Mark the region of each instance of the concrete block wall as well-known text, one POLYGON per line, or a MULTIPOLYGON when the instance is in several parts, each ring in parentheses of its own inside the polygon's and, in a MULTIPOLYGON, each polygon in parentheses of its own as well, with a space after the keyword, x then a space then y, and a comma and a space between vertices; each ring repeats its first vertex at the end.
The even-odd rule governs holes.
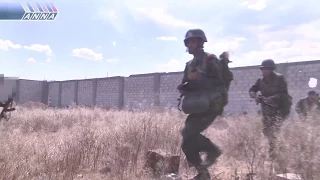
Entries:
POLYGON ((124 107, 129 108, 136 108, 150 106, 158 105, 159 103, 157 99, 158 95, 159 94, 154 91, 157 91, 157 84, 159 87, 159 84, 156 79, 160 77, 159 74, 145 74, 141 75, 134 75, 124 79, 124 107))
POLYGON ((13 93, 17 93, 16 94, 18 93, 17 89, 18 91, 19 80, 15 78, 6 78, 8 77, 4 78, 4 82, 1 84, 0 85, 0 101, 3 102, 7 101, 9 97, 12 97, 13 93))
POLYGON ((97 86, 96 95, 96 105, 106 107, 119 108, 123 107, 123 100, 124 78, 122 77, 113 77, 109 78, 105 78, 97 79, 96 82, 96 88, 97 86))
POLYGON ((162 74, 160 77, 160 107, 164 108, 167 107, 177 107, 178 102, 177 99, 179 96, 180 95, 178 91, 177 90, 177 86, 181 83, 183 76, 183 72, 172 72, 174 73, 170 73, 162 74))
MULTIPOLYGON (((77 80, 54 82, 23 80, 16 81, 16 86, 18 90, 17 102, 22 103, 28 101, 38 101, 47 104, 50 98, 50 106, 65 107, 74 103, 80 105, 94 105, 117 108, 137 108, 154 106, 158 106, 162 108, 170 107, 177 108, 177 99, 179 95, 176 88, 182 80, 183 72, 172 72, 170 73, 159 73, 132 75, 128 77, 117 77, 77 80)), ((244 111, 251 112, 257 112, 260 108, 248 97, 248 90, 261 75, 259 66, 251 66, 247 67, 242 67, 232 68, 235 78, 231 85, 229 96, 229 103, 225 110, 227 114, 240 113, 244 111)), ((288 84, 289 92, 292 96, 295 104, 301 98, 305 96, 310 89, 320 92, 320 86, 311 89, 308 85, 310 78, 320 79, 320 60, 314 61, 277 64, 277 71, 285 76, 288 84)))
POLYGON ((49 101, 49 106, 55 107, 59 106, 60 96, 61 92, 60 91, 60 84, 62 83, 58 82, 49 82, 48 85, 49 83, 48 99, 50 102, 49 101))
POLYGON ((94 97, 93 95, 95 90, 94 87, 95 80, 81 80, 76 82, 77 84, 77 90, 76 89, 72 89, 76 91, 77 91, 77 98, 75 99, 75 103, 79 104, 80 105, 87 105, 91 106, 94 105, 94 97))
POLYGON ((251 112, 257 112, 260 107, 249 98, 249 94, 248 91, 250 87, 254 84, 261 75, 261 73, 258 66, 252 66, 251 67, 235 68, 231 71, 234 73, 234 79, 232 83, 231 84, 229 94, 229 105, 225 109, 226 113, 228 114, 232 114, 247 111, 248 113, 251 112))
POLYGON ((76 89, 76 81, 62 81, 60 87, 61 85, 60 90, 61 94, 60 103, 59 103, 61 107, 66 107, 71 105, 76 102, 76 98, 75 100, 77 90, 76 89))
POLYGON ((28 101, 30 101, 41 102, 46 103, 47 94, 46 81, 40 81, 28 80, 20 79, 19 81, 18 79, 19 86, 18 84, 19 90, 18 97, 19 103, 24 103, 28 101))

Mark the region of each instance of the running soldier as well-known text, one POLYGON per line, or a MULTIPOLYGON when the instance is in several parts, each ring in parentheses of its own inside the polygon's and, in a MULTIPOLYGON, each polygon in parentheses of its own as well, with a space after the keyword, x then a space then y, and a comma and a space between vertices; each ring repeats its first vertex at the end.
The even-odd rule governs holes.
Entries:
POLYGON ((309 91, 308 94, 308 96, 300 99, 297 103, 295 107, 295 109, 297 113, 298 114, 300 119, 305 120, 312 111, 317 110, 320 108, 319 98, 319 94, 318 94, 314 91, 309 91))
POLYGON ((222 53, 218 59, 214 54, 204 53, 203 46, 207 39, 205 33, 200 29, 192 29, 187 32, 185 36, 184 42, 188 52, 194 56, 186 65, 182 82, 178 87, 179 91, 184 98, 182 101, 182 110, 187 114, 189 114, 185 122, 185 125, 182 131, 182 149, 186 156, 190 167, 194 166, 199 173, 192 179, 197 180, 209 180, 211 179, 208 167, 214 164, 219 156, 222 154, 221 150, 207 138, 200 133, 208 128, 215 118, 223 113, 224 108, 228 102, 228 97, 227 95, 230 84, 233 79, 233 75, 228 66, 229 60, 229 54, 226 52, 222 53), (207 156, 206 160, 202 161, 199 152, 206 152, 207 156))
POLYGON ((268 138, 269 142, 269 155, 272 160, 274 160, 276 156, 275 147, 276 143, 277 135, 283 123, 286 118, 290 113, 290 109, 292 104, 292 99, 288 92, 287 84, 284 76, 278 73, 274 72, 276 66, 273 60, 267 59, 262 62, 260 69, 262 72, 262 78, 259 78, 253 86, 249 90, 250 97, 255 99, 256 103, 261 103, 261 106, 263 118, 263 131, 264 135, 268 138), (258 91, 260 90, 261 96, 257 96, 258 91))

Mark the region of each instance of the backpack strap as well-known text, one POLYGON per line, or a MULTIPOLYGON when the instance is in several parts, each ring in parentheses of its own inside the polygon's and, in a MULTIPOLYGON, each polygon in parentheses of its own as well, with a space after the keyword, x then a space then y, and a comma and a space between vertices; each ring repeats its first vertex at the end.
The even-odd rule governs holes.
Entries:
POLYGON ((221 71, 221 67, 220 69, 221 66, 219 62, 219 60, 216 55, 212 54, 210 54, 208 53, 206 60, 205 58, 205 63, 202 63, 205 65, 203 65, 205 69, 208 69, 210 71, 214 70, 212 68, 212 66, 208 66, 209 63, 215 64, 214 65, 216 68, 216 70, 221 71))
POLYGON ((215 59, 217 59, 217 56, 213 54, 208 54, 208 57, 207 55, 206 61, 207 63, 214 60, 215 59))

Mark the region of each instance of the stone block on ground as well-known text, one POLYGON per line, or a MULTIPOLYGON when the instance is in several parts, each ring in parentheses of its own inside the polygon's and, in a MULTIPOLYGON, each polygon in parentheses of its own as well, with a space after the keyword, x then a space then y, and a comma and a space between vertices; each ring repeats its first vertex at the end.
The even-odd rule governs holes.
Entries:
POLYGON ((174 155, 155 150, 149 150, 147 153, 146 158, 146 162, 144 166, 144 167, 149 169, 153 175, 155 177, 159 177, 162 175, 174 173, 174 174, 178 174, 180 161, 180 156, 178 155, 174 155))
POLYGON ((297 174, 291 173, 288 173, 284 174, 277 174, 276 176, 276 180, 302 180, 301 176, 297 174))

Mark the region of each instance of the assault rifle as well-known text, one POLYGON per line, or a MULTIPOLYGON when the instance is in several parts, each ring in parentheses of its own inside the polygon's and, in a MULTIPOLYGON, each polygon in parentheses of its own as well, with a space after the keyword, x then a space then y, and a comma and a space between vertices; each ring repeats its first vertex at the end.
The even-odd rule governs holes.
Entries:
POLYGON ((16 110, 16 109, 12 107, 13 103, 13 98, 8 98, 8 100, 3 104, 2 102, 1 105, 3 108, 0 115, 0 122, 3 118, 4 119, 7 121, 9 120, 11 116, 11 112, 16 110))
MULTIPOLYGON (((266 105, 270 106, 274 108, 278 108, 279 107, 276 103, 272 102, 268 102, 266 101, 266 97, 262 96, 263 95, 258 95, 258 100, 259 98, 260 103, 262 103, 266 105)), ((259 104, 258 102, 257 105, 259 104)))

